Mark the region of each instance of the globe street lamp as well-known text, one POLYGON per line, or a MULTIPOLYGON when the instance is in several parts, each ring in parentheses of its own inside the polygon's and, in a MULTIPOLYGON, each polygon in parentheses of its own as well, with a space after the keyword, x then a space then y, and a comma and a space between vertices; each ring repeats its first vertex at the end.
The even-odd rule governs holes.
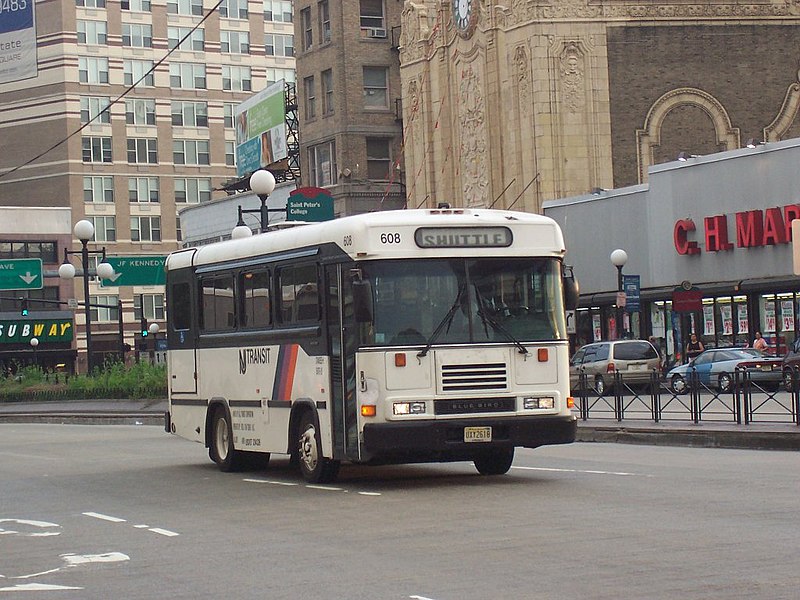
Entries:
POLYGON ((148 330, 152 337, 153 341, 153 349, 151 352, 151 363, 155 363, 155 355, 157 347, 157 336, 160 330, 159 324, 154 322, 149 325, 148 330))
POLYGON ((95 274, 102 279, 113 278, 114 272, 113 266, 106 261, 106 249, 96 250, 88 250, 88 242, 94 237, 94 227, 91 221, 84 219, 77 222, 73 229, 73 233, 81 241, 82 249, 75 251, 64 249, 64 261, 60 266, 58 272, 61 279, 73 279, 76 274, 76 270, 69 260, 69 256, 80 254, 81 258, 84 297, 87 356, 87 372, 92 373, 94 366, 92 347, 91 318, 91 311, 89 289, 89 255, 102 255, 102 260, 96 267, 95 274))
POLYGON ((29 342, 32 348, 33 352, 34 362, 34 366, 38 366, 37 352, 37 348, 39 344, 39 341, 37 337, 32 337, 29 342))
POLYGON ((616 249, 610 254, 610 259, 613 265, 617 268, 618 282, 618 299, 616 305, 616 326, 617 332, 616 334, 618 339, 622 337, 623 329, 623 310, 620 304, 619 297, 619 293, 623 292, 623 275, 622 270, 628 259, 627 253, 622 249, 616 249))
POLYGON ((237 226, 232 230, 232 239, 240 239, 253 234, 245 224, 243 218, 243 213, 256 213, 260 214, 260 229, 262 233, 268 230, 269 222, 269 212, 285 212, 286 208, 277 208, 271 209, 267 207, 267 201, 270 194, 274 191, 276 184, 274 176, 269 170, 261 169, 254 172, 250 177, 250 189, 260 198, 261 206, 257 209, 243 209, 241 205, 238 206, 238 219, 237 226))

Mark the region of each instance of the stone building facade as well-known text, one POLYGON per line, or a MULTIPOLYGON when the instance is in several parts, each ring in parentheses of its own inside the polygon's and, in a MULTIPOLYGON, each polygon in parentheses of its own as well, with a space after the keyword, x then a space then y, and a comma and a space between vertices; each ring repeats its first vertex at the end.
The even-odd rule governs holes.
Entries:
POLYGON ((675 160, 682 151, 688 157, 735 149, 752 141, 777 141, 800 135, 800 124, 796 117, 800 103, 800 53, 796 43, 800 29, 799 0, 633 2, 612 0, 415 0, 404 2, 400 53, 404 116, 404 140, 409 204, 449 202, 457 206, 489 206, 539 212, 545 200, 584 194, 594 189, 626 186, 646 182, 648 166, 675 160))

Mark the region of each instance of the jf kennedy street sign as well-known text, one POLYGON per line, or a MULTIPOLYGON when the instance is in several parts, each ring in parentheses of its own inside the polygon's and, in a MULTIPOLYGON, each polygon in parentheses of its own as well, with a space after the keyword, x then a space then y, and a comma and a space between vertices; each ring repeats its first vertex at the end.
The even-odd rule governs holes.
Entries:
POLYGON ((114 274, 111 278, 102 280, 102 287, 145 285, 164 285, 166 281, 165 262, 166 256, 148 256, 107 257, 106 261, 114 268, 114 274))
POLYGON ((42 259, 14 259, 12 260, 0 260, 0 290, 20 290, 43 289, 42 268, 42 259))

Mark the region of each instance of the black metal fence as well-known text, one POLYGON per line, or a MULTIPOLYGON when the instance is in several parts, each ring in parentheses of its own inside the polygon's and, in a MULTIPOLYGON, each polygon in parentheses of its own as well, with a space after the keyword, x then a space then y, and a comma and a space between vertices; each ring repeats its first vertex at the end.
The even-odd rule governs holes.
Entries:
POLYGON ((643 385, 630 385, 619 371, 614 374, 613 381, 601 394, 596 392, 589 377, 584 373, 579 376, 577 388, 573 388, 573 395, 582 419, 613 419, 622 422, 625 418, 652 420, 656 422, 671 420, 690 420, 697 424, 703 421, 727 421, 739 424, 762 423, 779 423, 800 425, 800 368, 786 373, 783 380, 770 385, 754 381, 746 370, 735 370, 729 389, 723 391, 716 387, 703 382, 696 371, 690 371, 686 381, 685 391, 675 392, 656 370, 651 374, 649 382, 643 385))

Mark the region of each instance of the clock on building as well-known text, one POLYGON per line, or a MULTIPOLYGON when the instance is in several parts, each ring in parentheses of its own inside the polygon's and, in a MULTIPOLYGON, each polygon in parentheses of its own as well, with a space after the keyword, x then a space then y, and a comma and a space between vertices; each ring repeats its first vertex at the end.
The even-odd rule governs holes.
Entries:
POLYGON ((464 38, 469 38, 474 31, 477 21, 477 10, 474 6, 476 0, 452 0, 453 14, 453 19, 457 32, 464 38))

